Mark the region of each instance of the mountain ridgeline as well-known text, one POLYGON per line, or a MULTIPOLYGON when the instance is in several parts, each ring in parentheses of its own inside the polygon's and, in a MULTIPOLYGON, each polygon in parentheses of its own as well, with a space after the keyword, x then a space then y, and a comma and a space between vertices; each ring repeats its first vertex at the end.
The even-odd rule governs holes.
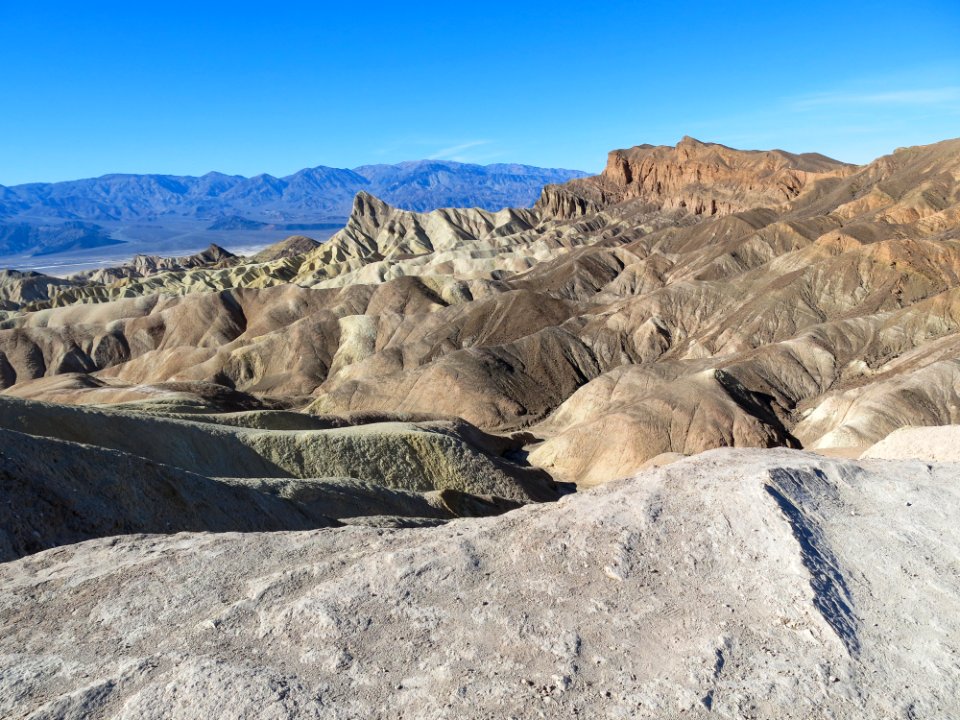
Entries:
POLYGON ((0 188, 0 255, 41 255, 101 247, 119 242, 110 232, 132 223, 149 223, 161 226, 186 222, 198 231, 299 231, 336 230, 350 213, 354 196, 360 191, 372 193, 396 206, 413 211, 427 211, 442 207, 477 207, 493 211, 506 207, 529 207, 537 199, 543 186, 585 176, 584 172, 509 164, 477 165, 427 159, 393 165, 366 165, 352 170, 323 167, 308 168, 283 178, 264 174, 250 178, 213 172, 200 176, 110 174, 97 178, 55 183, 36 183, 0 188))

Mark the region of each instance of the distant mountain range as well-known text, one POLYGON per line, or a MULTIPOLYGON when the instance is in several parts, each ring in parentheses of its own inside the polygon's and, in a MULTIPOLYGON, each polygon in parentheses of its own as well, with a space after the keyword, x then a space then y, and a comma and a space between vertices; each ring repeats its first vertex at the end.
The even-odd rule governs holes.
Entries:
POLYGON ((198 178, 190 176, 114 174, 76 181, 0 186, 0 261, 3 256, 34 256, 86 250, 138 238, 132 227, 149 226, 152 233, 171 227, 182 237, 185 227, 192 242, 203 242, 202 231, 259 233, 337 229, 349 214, 355 193, 363 190, 405 210, 426 211, 442 207, 478 207, 489 210, 533 205, 544 185, 586 176, 585 172, 511 164, 477 165, 443 161, 426 160, 387 165, 370 165, 349 169, 315 166, 282 178, 264 174, 248 177, 211 172, 198 178))

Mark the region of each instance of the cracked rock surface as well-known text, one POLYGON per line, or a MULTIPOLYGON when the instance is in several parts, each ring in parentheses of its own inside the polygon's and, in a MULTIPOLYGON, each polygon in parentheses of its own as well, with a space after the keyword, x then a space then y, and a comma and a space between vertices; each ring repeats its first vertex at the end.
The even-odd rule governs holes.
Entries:
POLYGON ((960 713, 960 523, 960 466, 912 461, 841 461, 789 450, 716 450, 545 505, 530 505, 500 517, 455 520, 438 527, 395 529, 352 527, 278 533, 138 535, 88 541, 0 565, 0 715, 5 717, 232 718, 481 718, 580 717, 881 718, 948 717, 960 713))

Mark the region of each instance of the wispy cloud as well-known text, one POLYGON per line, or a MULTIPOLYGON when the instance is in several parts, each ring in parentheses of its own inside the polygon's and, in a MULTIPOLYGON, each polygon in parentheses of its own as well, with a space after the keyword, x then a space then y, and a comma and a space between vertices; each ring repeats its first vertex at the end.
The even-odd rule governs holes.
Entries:
POLYGON ((954 86, 936 88, 899 90, 867 93, 845 92, 830 92, 794 98, 791 104, 794 109, 808 109, 835 106, 902 106, 923 107, 949 105, 960 102, 960 87, 954 86))
POLYGON ((491 144, 492 140, 473 140, 439 150, 427 156, 427 159, 436 160, 443 159, 464 162, 464 152, 473 148, 491 144))

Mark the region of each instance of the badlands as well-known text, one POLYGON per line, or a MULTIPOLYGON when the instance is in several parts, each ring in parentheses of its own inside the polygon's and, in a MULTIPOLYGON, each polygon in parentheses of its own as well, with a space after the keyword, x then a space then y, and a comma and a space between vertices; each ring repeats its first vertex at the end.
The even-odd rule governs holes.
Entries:
POLYGON ((547 186, 533 209, 404 211, 359 192, 346 226, 323 244, 297 236, 248 259, 218 248, 184 258, 139 257, 129 265, 61 279, 11 270, 0 275, 0 716, 29 718, 501 718, 516 717, 942 718, 960 716, 960 253, 960 140, 899 150, 864 166, 778 151, 741 151, 684 137, 677 145, 612 151, 603 174, 547 186))

